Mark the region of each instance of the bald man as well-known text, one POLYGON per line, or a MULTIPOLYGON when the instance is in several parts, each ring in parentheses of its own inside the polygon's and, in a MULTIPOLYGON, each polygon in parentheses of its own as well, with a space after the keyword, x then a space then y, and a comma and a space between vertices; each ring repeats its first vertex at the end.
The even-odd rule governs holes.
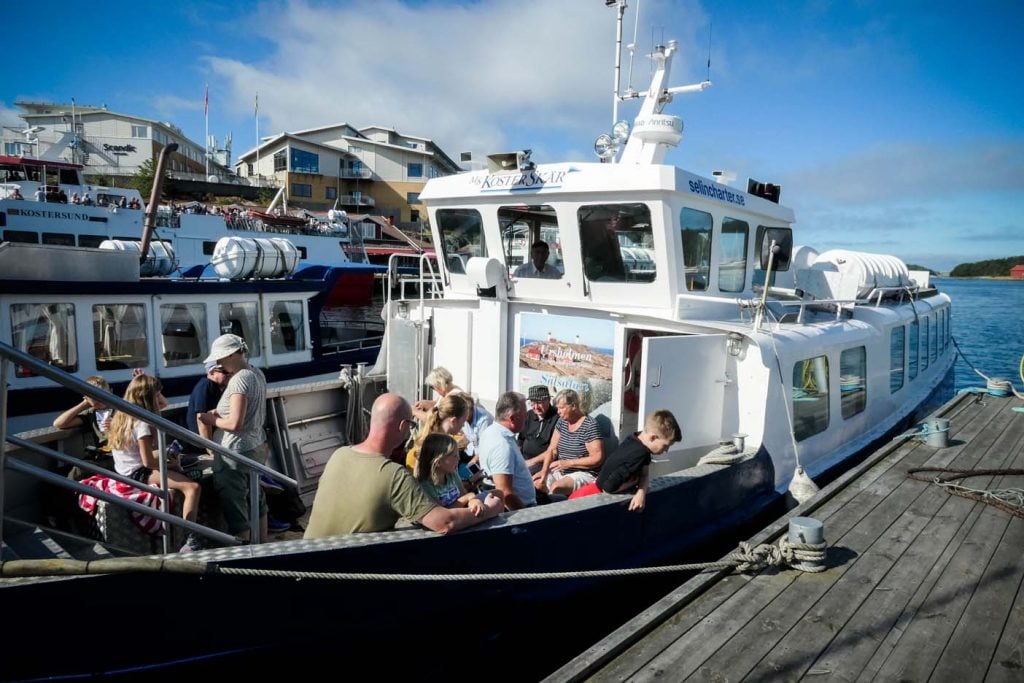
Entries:
POLYGON ((388 393, 379 396, 372 406, 369 433, 364 441, 353 446, 343 447, 333 453, 321 477, 304 539, 391 530, 401 517, 439 533, 446 534, 477 524, 502 512, 505 506, 500 498, 490 495, 485 499, 483 508, 476 514, 467 508, 444 508, 426 493, 407 468, 390 460, 387 455, 407 440, 413 420, 412 409, 406 400, 397 394, 388 393))

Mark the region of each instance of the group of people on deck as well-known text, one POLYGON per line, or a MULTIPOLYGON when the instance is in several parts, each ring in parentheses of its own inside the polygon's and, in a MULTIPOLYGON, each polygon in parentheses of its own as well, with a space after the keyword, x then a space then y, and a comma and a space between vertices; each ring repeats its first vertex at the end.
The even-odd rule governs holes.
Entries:
POLYGON ((482 522, 502 513, 565 498, 576 498, 597 493, 630 494, 627 509, 639 512, 645 509, 651 458, 666 451, 682 438, 677 420, 669 411, 659 410, 648 416, 641 431, 626 437, 611 454, 605 452, 604 440, 595 419, 583 412, 578 392, 564 388, 552 398, 546 385, 531 386, 527 396, 512 391, 500 395, 492 417, 474 398, 454 385, 450 371, 436 367, 427 378, 439 398, 410 404, 397 393, 380 395, 371 408, 369 435, 362 442, 335 450, 322 475, 304 538, 312 538, 390 530, 403 519, 439 533, 450 533, 482 522), (413 429, 418 426, 418 433, 402 459, 392 455, 408 443, 413 429))

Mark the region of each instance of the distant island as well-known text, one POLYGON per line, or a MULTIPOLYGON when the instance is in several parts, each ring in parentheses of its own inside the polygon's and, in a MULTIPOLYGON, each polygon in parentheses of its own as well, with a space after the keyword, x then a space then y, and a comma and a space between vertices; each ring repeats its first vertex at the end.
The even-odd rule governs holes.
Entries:
POLYGON ((971 263, 959 264, 952 269, 949 274, 952 277, 994 277, 1009 278, 1011 269, 1015 266, 1024 264, 1024 255, 988 260, 971 263))

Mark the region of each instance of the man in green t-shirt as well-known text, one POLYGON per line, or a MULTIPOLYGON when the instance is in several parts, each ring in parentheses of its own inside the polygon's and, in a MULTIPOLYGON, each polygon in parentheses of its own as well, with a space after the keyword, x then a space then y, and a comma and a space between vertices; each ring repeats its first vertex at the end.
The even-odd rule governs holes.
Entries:
POLYGON ((390 530, 401 517, 444 535, 477 524, 502 512, 504 507, 500 498, 490 495, 484 500, 484 506, 476 514, 467 508, 444 508, 428 495, 405 467, 388 459, 387 455, 407 440, 414 417, 409 403, 397 394, 388 393, 379 396, 372 406, 369 433, 362 443, 339 449, 333 453, 321 477, 304 539, 390 530))

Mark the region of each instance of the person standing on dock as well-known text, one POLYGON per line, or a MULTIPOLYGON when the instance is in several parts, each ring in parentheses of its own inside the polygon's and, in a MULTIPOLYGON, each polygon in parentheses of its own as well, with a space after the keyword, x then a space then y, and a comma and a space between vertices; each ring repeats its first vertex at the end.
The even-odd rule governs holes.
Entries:
POLYGON ((387 455, 407 440, 414 418, 411 407, 405 399, 395 393, 385 393, 375 400, 371 409, 369 433, 364 441, 355 445, 340 448, 333 453, 321 477, 304 539, 392 530, 399 519, 403 518, 444 535, 472 526, 498 515, 504 508, 502 501, 494 495, 485 497, 482 508, 476 509, 442 507, 426 493, 407 468, 390 460, 387 455))
POLYGON ((495 421, 483 431, 480 438, 479 451, 479 462, 481 467, 491 479, 497 489, 503 492, 506 507, 511 510, 537 505, 536 492, 529 469, 518 446, 516 435, 526 422, 527 411, 524 396, 515 392, 506 392, 499 399, 495 407, 495 421))

